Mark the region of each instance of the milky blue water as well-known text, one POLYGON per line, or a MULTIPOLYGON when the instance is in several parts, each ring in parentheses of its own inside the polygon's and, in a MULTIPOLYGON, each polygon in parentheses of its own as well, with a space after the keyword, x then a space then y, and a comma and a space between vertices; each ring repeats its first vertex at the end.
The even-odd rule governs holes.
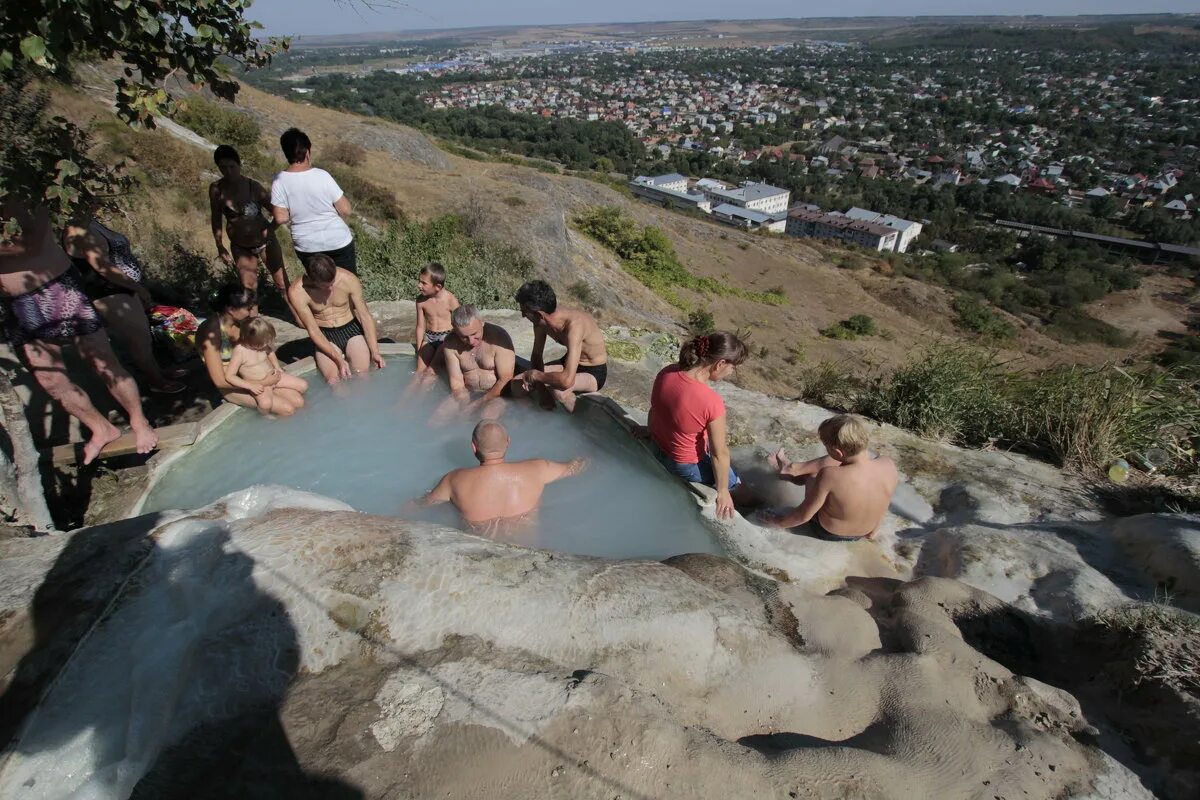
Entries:
MULTIPOLYGON (((423 391, 411 389, 412 358, 393 358, 385 369, 331 390, 315 372, 308 375, 310 386, 306 408, 290 419, 265 418, 252 410, 242 409, 168 466, 151 491, 143 510, 192 509, 256 484, 282 485, 336 498, 363 512, 405 517, 461 526, 450 506, 404 513, 404 502, 428 492, 448 469, 475 465, 469 435, 477 419, 453 416, 441 422, 432 419, 447 396, 443 383, 423 391)), ((690 552, 721 553, 721 549, 683 484, 665 471, 641 445, 603 411, 581 402, 577 414, 543 411, 526 402, 509 402, 502 421, 513 440, 507 458, 590 459, 586 472, 547 486, 535 531, 518 543, 555 550, 614 558, 662 558, 690 552)))

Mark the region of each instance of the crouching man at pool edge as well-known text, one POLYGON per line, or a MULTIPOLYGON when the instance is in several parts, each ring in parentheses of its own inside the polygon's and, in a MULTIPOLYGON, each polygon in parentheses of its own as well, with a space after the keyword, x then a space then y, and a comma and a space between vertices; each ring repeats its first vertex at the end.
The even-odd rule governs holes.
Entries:
POLYGON ((593 317, 584 310, 559 308, 554 290, 545 281, 535 280, 521 286, 515 297, 522 315, 534 325, 534 342, 530 361, 517 357, 517 374, 512 383, 513 396, 533 395, 544 409, 553 409, 555 400, 561 402, 566 410, 574 412, 577 394, 597 392, 603 388, 607 379, 607 356, 604 335, 593 317), (564 346, 567 351, 563 358, 544 364, 544 351, 547 337, 564 346))
POLYGON ((507 463, 504 459, 510 440, 505 428, 497 421, 483 420, 475 427, 472 436, 472 449, 481 465, 449 471, 430 492, 413 503, 419 507, 451 502, 474 533, 493 538, 506 538, 512 534, 530 531, 536 518, 536 511, 546 485, 561 479, 579 474, 586 466, 585 459, 574 459, 567 463, 538 459, 507 463))
POLYGON ((379 353, 376 327, 363 295, 362 285, 355 274, 336 265, 329 255, 317 254, 308 260, 304 274, 293 282, 288 291, 288 301, 313 343, 315 364, 328 384, 335 384, 356 374, 366 373, 373 363, 377 369, 383 369, 386 363, 379 353))

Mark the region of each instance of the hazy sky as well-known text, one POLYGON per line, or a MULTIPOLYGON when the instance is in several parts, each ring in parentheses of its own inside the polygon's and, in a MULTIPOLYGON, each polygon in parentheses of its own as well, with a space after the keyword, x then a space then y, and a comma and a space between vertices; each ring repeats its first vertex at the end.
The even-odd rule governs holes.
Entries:
POLYGON ((1173 12, 1200 13, 1200 0, 842 0, 836 3, 807 0, 762 0, 749 4, 737 4, 724 0, 606 0, 600 3, 563 0, 412 0, 408 2, 380 0, 376 3, 393 8, 373 11, 363 7, 364 0, 256 0, 248 15, 260 22, 273 34, 327 34, 476 26, 707 19, 843 16, 885 16, 991 14, 1013 15, 1030 14, 1052 15, 1173 12))

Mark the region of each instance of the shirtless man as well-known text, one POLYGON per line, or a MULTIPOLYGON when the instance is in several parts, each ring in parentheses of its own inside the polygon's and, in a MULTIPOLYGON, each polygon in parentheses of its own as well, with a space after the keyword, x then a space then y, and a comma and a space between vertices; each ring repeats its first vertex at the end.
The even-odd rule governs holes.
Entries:
POLYGON ((455 309, 451 316, 452 335, 446 338, 442 350, 452 396, 449 402, 456 402, 465 409, 483 408, 507 394, 514 373, 516 357, 512 340, 508 333, 500 326, 485 322, 473 306, 465 305, 455 309), (484 393, 472 401, 471 394, 484 393))
POLYGON ((607 355, 603 333, 591 315, 583 310, 558 308, 554 290, 544 280, 526 282, 515 295, 522 315, 534 325, 535 337, 530 361, 518 360, 519 373, 513 382, 514 394, 535 394, 543 408, 552 409, 556 399, 569 411, 574 411, 577 393, 597 392, 604 387, 607 377, 607 355), (544 349, 547 336, 567 348, 566 356, 548 364, 544 363, 544 349))
POLYGON ((453 470, 443 477, 432 491, 415 502, 420 507, 452 502, 472 530, 490 536, 520 530, 531 521, 547 484, 580 473, 587 464, 582 458, 566 463, 537 459, 508 463, 503 460, 511 439, 500 422, 485 420, 477 424, 472 435, 472 447, 480 466, 453 470))
POLYGON ((143 412, 137 384, 116 358, 97 312, 84 291, 80 275, 56 239, 48 212, 43 208, 32 209, 9 199, 0 204, 0 221, 15 217, 22 231, 7 241, 0 238, 0 297, 5 305, 10 342, 23 350, 29 367, 40 386, 88 429, 91 435, 84 448, 84 465, 94 462, 105 446, 119 438, 122 434, 92 403, 86 394, 68 378, 63 359, 63 345, 73 343, 87 367, 103 379, 110 393, 124 408, 134 434, 137 453, 146 454, 157 448, 158 438, 143 412))
POLYGON ((805 498, 801 505, 786 515, 763 515, 764 521, 774 527, 789 528, 815 520, 814 531, 818 538, 834 541, 849 541, 873 538, 888 509, 898 482, 897 467, 891 459, 881 457, 872 459, 868 451, 868 430, 858 417, 843 414, 829 418, 819 425, 818 433, 828 452, 828 456, 801 463, 789 462, 782 448, 768 459, 781 479, 805 485, 805 498))
POLYGON ((386 365, 379 352, 375 324, 363 297, 361 283, 355 274, 336 265, 330 255, 318 254, 309 259, 304 275, 293 282, 288 291, 288 300, 314 344, 316 366, 329 384, 334 384, 355 374, 366 373, 372 363, 381 370, 386 365))

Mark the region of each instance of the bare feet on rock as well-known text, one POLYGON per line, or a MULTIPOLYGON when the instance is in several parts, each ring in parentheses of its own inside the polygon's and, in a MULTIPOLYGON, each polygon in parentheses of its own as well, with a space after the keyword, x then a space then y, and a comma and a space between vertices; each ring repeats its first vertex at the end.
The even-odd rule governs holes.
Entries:
POLYGON ((106 424, 106 427, 93 431, 92 436, 84 447, 84 455, 83 464, 88 465, 95 460, 106 446, 120 437, 121 433, 118 428, 110 424, 106 424))
POLYGON ((158 436, 155 430, 147 424, 139 425, 133 428, 135 436, 136 449, 139 454, 146 454, 151 452, 157 448, 158 444, 158 436))

